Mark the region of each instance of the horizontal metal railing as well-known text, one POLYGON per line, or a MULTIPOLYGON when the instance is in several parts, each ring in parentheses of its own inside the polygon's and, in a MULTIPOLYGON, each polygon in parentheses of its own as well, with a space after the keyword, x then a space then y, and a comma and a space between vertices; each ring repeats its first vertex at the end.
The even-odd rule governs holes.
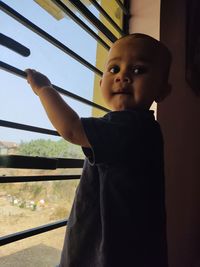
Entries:
POLYGON ((0 238, 0 246, 4 245, 21 240, 29 237, 44 233, 67 225, 68 220, 64 219, 65 220, 62 220, 44 225, 37 227, 29 229, 15 233, 1 237, 0 238))
MULTIPOLYGON (((60 158, 39 157, 30 156, 14 155, 0 155, 0 167, 6 168, 10 168, 39 169, 47 169, 54 170, 58 168, 82 168, 84 160, 80 159, 60 158)), ((1 179, 0 182, 2 181, 1 179)))
POLYGON ((2 45, 8 48, 9 49, 14 51, 22 56, 27 57, 30 55, 30 50, 26 47, 18 42, 7 36, 1 33, 0 34, 0 45, 2 45))
MULTIPOLYGON (((48 181, 58 181, 75 180, 80 179, 80 175, 51 175, 45 176, 47 175, 44 175, 40 176, 0 176, 0 184, 3 183, 14 183, 31 182, 48 181)), ((40 168, 43 169, 45 168, 40 168)))
POLYGON ((0 126, 14 129, 33 132, 44 134, 47 134, 55 136, 60 136, 58 132, 53 130, 42 128, 34 126, 28 125, 23 124, 9 121, 4 120, 0 120, 0 126))

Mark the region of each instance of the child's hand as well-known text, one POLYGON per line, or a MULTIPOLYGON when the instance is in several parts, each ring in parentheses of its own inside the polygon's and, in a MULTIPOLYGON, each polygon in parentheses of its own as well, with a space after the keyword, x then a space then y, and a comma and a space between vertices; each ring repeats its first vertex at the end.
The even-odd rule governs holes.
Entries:
POLYGON ((52 85, 49 79, 44 75, 43 74, 32 69, 26 69, 25 71, 27 74, 27 82, 28 82, 35 93, 35 94, 39 95, 38 94, 42 87, 52 87, 52 85))

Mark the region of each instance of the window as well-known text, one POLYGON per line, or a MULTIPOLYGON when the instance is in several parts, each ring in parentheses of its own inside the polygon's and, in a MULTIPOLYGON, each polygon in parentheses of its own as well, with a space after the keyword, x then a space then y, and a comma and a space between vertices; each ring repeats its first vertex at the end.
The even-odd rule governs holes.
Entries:
POLYGON ((50 257, 37 257, 37 264, 32 266, 53 266, 58 262, 64 236, 64 227, 67 223, 66 217, 69 213, 83 163, 83 155, 79 147, 72 145, 61 139, 50 123, 38 99, 32 92, 25 79, 24 69, 29 68, 37 69, 47 75, 60 93, 73 109, 82 117, 92 116, 99 116, 105 113, 107 109, 104 104, 99 93, 98 84, 102 74, 104 61, 110 45, 117 38, 125 33, 125 20, 127 13, 127 4, 117 0, 105 1, 84 0, 80 1, 70 0, 52 0, 18 1, 7 0, 0 2, 0 20, 1 24, 0 41, 0 78, 2 85, 0 92, 1 103, 0 108, 0 208, 1 215, 0 228, 0 244, 5 246, 1 250, 0 266, 23 258, 24 266, 28 266, 27 260, 34 262, 35 255, 39 255, 42 250, 50 257), (28 53, 26 57, 22 56, 19 52, 28 53), (30 256, 26 260, 26 255, 30 256))

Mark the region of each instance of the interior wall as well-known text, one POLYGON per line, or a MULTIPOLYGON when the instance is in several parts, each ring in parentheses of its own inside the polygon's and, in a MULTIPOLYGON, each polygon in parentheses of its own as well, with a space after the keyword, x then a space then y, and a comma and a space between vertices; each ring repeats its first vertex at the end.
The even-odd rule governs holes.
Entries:
POLYGON ((149 35, 157 39, 161 38, 160 37, 160 0, 131 0, 130 11, 131 15, 130 19, 129 32, 132 33, 137 32, 141 32, 149 35))
POLYGON ((185 80, 185 72, 186 62, 185 58, 186 50, 186 0, 163 0, 161 6, 161 40, 166 43, 171 50, 173 55, 173 62, 170 81, 173 86, 172 94, 162 103, 158 105, 158 119, 163 130, 165 142, 166 182, 166 189, 168 220, 168 235, 169 257, 170 267, 200 267, 200 98, 196 96, 188 85, 185 80))
POLYGON ((158 105, 158 120, 162 127, 165 143, 165 157, 166 191, 167 221, 168 242, 169 267, 200 267, 200 98, 196 97, 192 90, 185 81, 186 25, 186 0, 162 0, 161 5, 159 0, 131 0, 131 8, 130 33, 135 32, 141 32, 146 33, 164 42, 171 49, 173 56, 173 62, 170 77, 170 81, 173 87, 171 95, 163 102, 158 105))

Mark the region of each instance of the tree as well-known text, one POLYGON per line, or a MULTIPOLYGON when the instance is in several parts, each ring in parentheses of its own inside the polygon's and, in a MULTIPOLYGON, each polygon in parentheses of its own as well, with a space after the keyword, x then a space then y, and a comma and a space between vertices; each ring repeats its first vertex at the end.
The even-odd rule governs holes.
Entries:
POLYGON ((58 141, 53 141, 49 139, 48 140, 44 139, 35 139, 37 140, 32 140, 29 142, 21 142, 18 149, 17 153, 18 155, 31 156, 51 157, 72 158, 83 158, 83 154, 81 148, 78 146, 71 144, 67 142, 63 139, 59 139, 58 141))

